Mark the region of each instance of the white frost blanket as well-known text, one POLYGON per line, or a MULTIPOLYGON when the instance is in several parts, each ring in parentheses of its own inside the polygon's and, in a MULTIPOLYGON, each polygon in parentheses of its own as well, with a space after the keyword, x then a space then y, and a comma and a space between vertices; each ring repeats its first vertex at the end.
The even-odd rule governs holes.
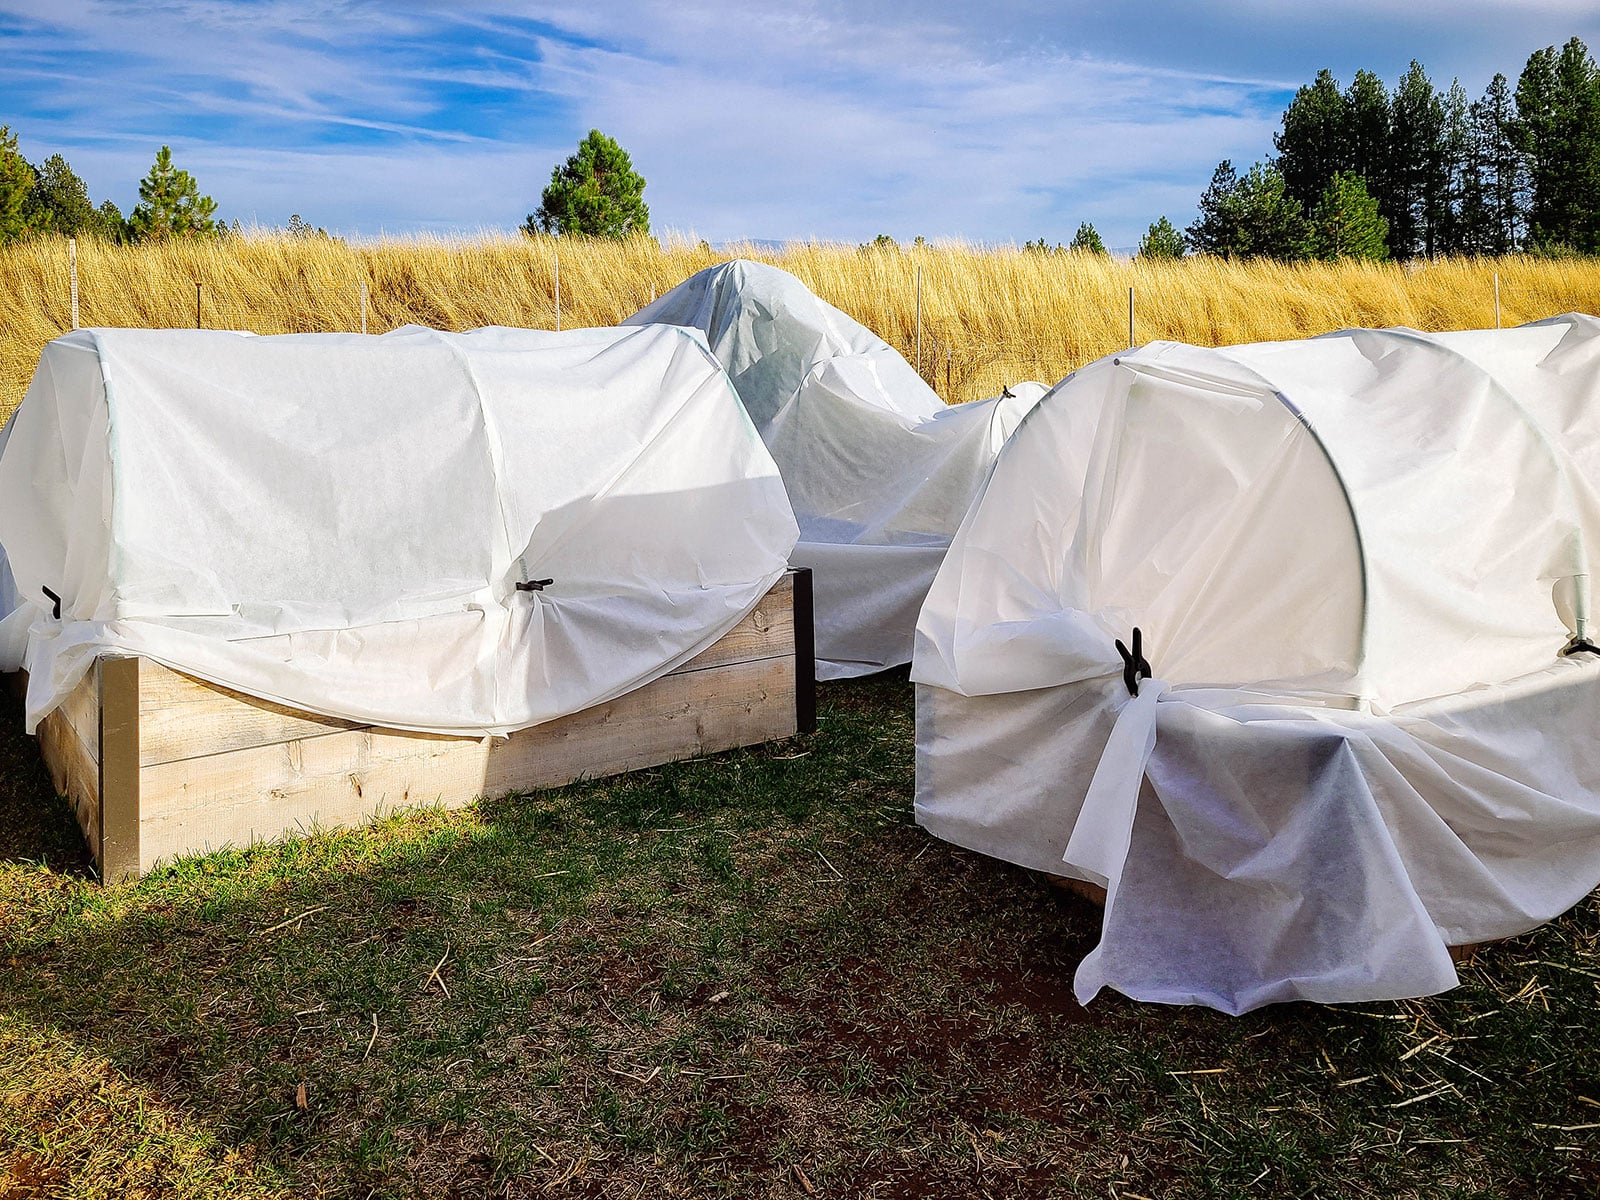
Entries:
POLYGON ((1039 384, 1019 384, 1011 395, 947 407, 893 348, 778 268, 739 259, 696 274, 627 321, 629 325, 660 323, 697 328, 705 334, 777 462, 801 528, 793 562, 813 568, 818 676, 825 679, 862 675, 910 661, 917 613, 949 542, 1005 440, 1044 390, 1039 384))
POLYGON ((410 327, 384 335, 255 336, 207 331, 84 330, 52 341, 0 445, 0 669, 28 669, 27 719, 31 731, 103 652, 140 654, 223 686, 311 711, 407 730, 505 733, 571 713, 639 687, 698 653, 738 622, 781 575, 797 532, 775 467, 716 361, 696 334, 665 328, 548 333, 496 328, 455 335, 410 327), (46 587, 62 601, 57 619, 46 587))
POLYGON ((1106 985, 1137 998, 1241 1012, 1276 1000, 1356 1001, 1437 993, 1458 982, 1446 946, 1514 936, 1564 911, 1600 882, 1600 655, 1560 655, 1576 632, 1595 638, 1587 582, 1600 539, 1595 467, 1600 435, 1600 324, 1573 316, 1516 331, 1426 337, 1407 331, 1354 331, 1316 340, 1210 351, 1161 343, 1089 367, 1048 394, 1008 444, 934 583, 918 625, 918 820, 939 837, 1025 866, 1099 882, 1109 891, 1100 943, 1078 968, 1076 991, 1085 1002, 1106 985), (1138 626, 1153 674, 1130 697, 1117 647, 1138 626))

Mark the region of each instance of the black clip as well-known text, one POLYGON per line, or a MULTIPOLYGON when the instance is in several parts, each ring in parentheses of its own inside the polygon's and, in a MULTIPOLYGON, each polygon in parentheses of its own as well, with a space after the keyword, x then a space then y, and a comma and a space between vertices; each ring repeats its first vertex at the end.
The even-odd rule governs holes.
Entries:
POLYGON ((1585 639, 1575 635, 1559 653, 1563 657, 1585 652, 1600 653, 1600 647, 1585 639))
POLYGON ((1137 697, 1139 693, 1138 679, 1151 677, 1152 671, 1151 664, 1142 655, 1142 635, 1139 627, 1134 627, 1132 634, 1132 651, 1119 639, 1116 640, 1116 647, 1124 662, 1123 680, 1131 696, 1137 697))
POLYGON ((548 578, 515 583, 516 591, 531 592, 542 592, 546 586, 554 583, 553 578, 548 578))
POLYGON ((57 620, 61 620, 62 610, 62 604, 60 596, 47 586, 42 588, 44 595, 53 602, 53 618, 57 620))
POLYGON ((1001 398, 1006 399, 1015 398, 1015 393, 1012 392, 1007 385, 1003 385, 1001 396, 1001 398))

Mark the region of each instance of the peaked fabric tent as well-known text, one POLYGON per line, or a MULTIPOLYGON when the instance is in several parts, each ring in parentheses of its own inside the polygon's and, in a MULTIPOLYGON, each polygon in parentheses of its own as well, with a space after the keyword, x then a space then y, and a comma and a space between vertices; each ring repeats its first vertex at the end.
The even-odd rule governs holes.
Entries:
POLYGON ((1600 535, 1600 321, 1570 316, 1506 332, 1351 331, 1314 340, 1210 350, 1160 343, 1095 363, 1052 389, 1014 435, 956 538, 920 617, 913 675, 918 685, 918 819, 937 836, 1015 863, 1100 884, 1107 892, 1101 941, 1079 967, 1075 988, 1085 1002, 1106 985, 1137 998, 1241 1011, 1280 1000, 1352 1001, 1436 993, 1458 982, 1447 947, 1517 935, 1567 909, 1600 882, 1600 656, 1593 652, 1590 577, 1600 535))
POLYGON ((798 519, 801 537, 792 561, 814 569, 817 668, 819 679, 858 676, 910 661, 917 612, 952 537, 1000 447, 1044 389, 1039 384, 1021 384, 1002 397, 947 407, 892 347, 804 287, 792 274, 763 264, 738 259, 700 272, 627 320, 628 325, 663 323, 702 330, 776 460, 798 519))
POLYGON ((629 692, 689 659, 739 622, 782 574, 797 533, 776 469, 718 364, 697 334, 668 328, 542 332, 489 328, 458 336, 411 327, 378 337, 104 329, 78 331, 48 344, 27 395, 0 438, 0 670, 27 667, 30 732, 104 652, 136 654, 243 693, 321 714, 412 731, 509 733, 629 692))

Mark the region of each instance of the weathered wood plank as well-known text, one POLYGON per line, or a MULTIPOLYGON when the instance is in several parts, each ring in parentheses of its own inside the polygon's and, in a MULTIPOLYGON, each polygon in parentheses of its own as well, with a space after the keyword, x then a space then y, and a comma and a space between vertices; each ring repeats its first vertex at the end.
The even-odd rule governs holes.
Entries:
POLYGON ((490 744, 484 790, 489 795, 557 786, 582 778, 608 775, 793 735, 796 731, 794 704, 794 660, 783 656, 667 676, 621 697, 490 744))
POLYGON ((785 656, 673 674, 606 704, 501 739, 453 737, 372 729, 347 730, 144 767, 140 791, 144 808, 141 853, 145 869, 182 853, 273 839, 310 828, 355 825, 396 809, 434 805, 457 807, 485 795, 554 786, 580 777, 609 774, 793 734, 794 661, 785 656))
POLYGON ((80 740, 92 756, 98 758, 100 749, 100 686, 98 680, 98 664, 92 666, 72 692, 63 700, 57 711, 74 729, 80 740))
MULTIPOLYGON (((100 765, 96 754, 84 743, 75 728, 58 709, 39 724, 38 738, 41 755, 57 793, 68 798, 92 854, 98 860, 100 851, 101 827, 99 790, 100 784, 100 765)), ((79 685, 80 689, 98 694, 94 670, 79 685)))
POLYGON ((673 674, 719 666, 792 654, 795 643, 794 571, 786 571, 750 614, 714 644, 675 670, 673 674))
POLYGON ((140 659, 140 687, 143 707, 140 735, 140 763, 145 766, 364 727, 359 723, 313 714, 247 695, 176 672, 150 660, 140 659))
MULTIPOLYGON (((366 724, 312 714, 195 679, 148 660, 141 660, 140 687, 143 698, 140 761, 144 767, 254 746, 270 745, 345 730, 373 728, 366 724)), ((787 571, 750 614, 718 641, 672 673, 679 674, 741 662, 761 660, 795 653, 794 574, 787 571)))
POLYGON ((140 660, 134 657, 102 656, 96 663, 99 679, 100 820, 100 842, 96 857, 103 880, 114 882, 141 874, 141 770, 139 760, 139 733, 141 721, 140 660))

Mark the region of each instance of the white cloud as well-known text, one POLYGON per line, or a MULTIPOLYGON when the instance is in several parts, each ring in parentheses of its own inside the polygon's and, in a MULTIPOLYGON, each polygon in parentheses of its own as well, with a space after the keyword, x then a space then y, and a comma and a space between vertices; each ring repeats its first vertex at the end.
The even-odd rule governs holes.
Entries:
POLYGON ((551 167, 591 125, 618 136, 647 178, 654 221, 712 238, 909 236, 1066 240, 1081 219, 1093 220, 1111 244, 1130 244, 1158 214, 1183 224, 1217 160, 1264 158, 1287 91, 1325 64, 1345 78, 1365 64, 1392 78, 1415 55, 1444 83, 1458 71, 1475 94, 1493 68, 1515 75, 1529 49, 1578 33, 1600 44, 1600 13, 1590 0, 1420 0, 1402 11, 1387 0, 1325 0, 1313 6, 1242 0, 1198 6, 1183 0, 1147 0, 1137 14, 1096 0, 891 3, 887 0, 795 0, 779 8, 712 0, 523 3, 354 0, 55 0, 47 11, 22 0, 0 0, 0 87, 21 99, 11 117, 34 158, 62 148, 95 190, 127 204, 157 145, 166 141, 228 214, 280 224, 291 210, 346 231, 512 227, 534 206, 551 167))

